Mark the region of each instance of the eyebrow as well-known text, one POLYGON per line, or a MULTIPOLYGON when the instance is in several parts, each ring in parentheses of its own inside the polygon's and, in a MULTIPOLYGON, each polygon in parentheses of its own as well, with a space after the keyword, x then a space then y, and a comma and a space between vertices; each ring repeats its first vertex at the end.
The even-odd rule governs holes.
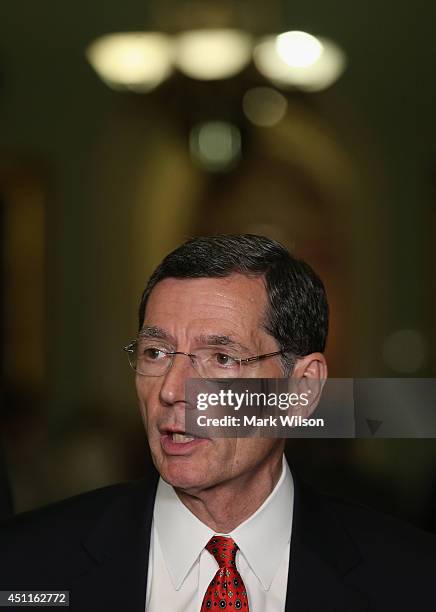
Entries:
POLYGON ((221 335, 217 334, 205 335, 202 334, 195 339, 201 343, 214 346, 225 346, 236 349, 241 351, 250 352, 248 348, 244 345, 234 340, 228 335, 221 335))
POLYGON ((144 326, 138 334, 138 337, 145 338, 155 338, 168 341, 174 344, 176 343, 174 337, 163 329, 157 326, 144 326))
MULTIPOLYGON (((195 337, 195 341, 200 344, 212 346, 226 346, 233 349, 249 353, 250 351, 246 346, 232 339, 230 336, 221 334, 201 334, 195 337)), ((175 345, 178 344, 177 343, 174 337, 162 328, 155 326, 146 326, 141 329, 138 336, 142 338, 154 338, 168 341, 175 345)))

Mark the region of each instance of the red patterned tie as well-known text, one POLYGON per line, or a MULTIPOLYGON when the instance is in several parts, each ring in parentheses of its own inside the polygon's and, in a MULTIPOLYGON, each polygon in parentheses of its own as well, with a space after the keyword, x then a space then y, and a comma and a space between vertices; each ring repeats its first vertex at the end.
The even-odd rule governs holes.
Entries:
POLYGON ((207 544, 206 548, 215 558, 219 566, 219 568, 206 591, 201 608, 201 612, 205 612, 209 610, 218 611, 218 609, 244 610, 244 612, 248 612, 249 608, 247 595, 245 586, 236 566, 235 558, 238 547, 232 538, 221 536, 213 536, 207 544))

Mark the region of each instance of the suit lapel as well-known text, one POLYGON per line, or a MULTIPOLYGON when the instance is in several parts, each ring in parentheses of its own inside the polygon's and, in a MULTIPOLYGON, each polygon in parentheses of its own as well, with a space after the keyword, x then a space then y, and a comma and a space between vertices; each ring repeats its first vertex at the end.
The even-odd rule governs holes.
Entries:
POLYGON ((364 596, 345 583, 345 575, 362 562, 358 549, 339 523, 335 519, 322 505, 321 499, 295 477, 295 486, 294 509, 286 604, 286 612, 345 612, 362 612, 368 608, 368 604, 364 596))
POLYGON ((123 496, 116 500, 97 521, 95 527, 82 544, 88 554, 88 567, 75 578, 71 588, 70 598, 72 609, 94 612, 118 612, 123 609, 132 612, 144 612, 145 607, 150 539, 154 502, 157 484, 157 474, 153 474, 152 478, 132 484, 123 496))
MULTIPOLYGON (((70 579, 70 604, 72 609, 84 612, 118 612, 123 609, 132 612, 144 612, 146 594, 150 540, 154 503, 158 479, 158 475, 153 471, 151 478, 128 486, 126 490, 96 521, 94 527, 82 543, 82 549, 86 556, 86 561, 70 579)), ((287 591, 285 612, 357 612, 363 612, 368 609, 367 602, 361 594, 345 583, 344 576, 361 563, 360 555, 355 545, 333 516, 323 508, 319 497, 295 477, 294 509, 287 591)))

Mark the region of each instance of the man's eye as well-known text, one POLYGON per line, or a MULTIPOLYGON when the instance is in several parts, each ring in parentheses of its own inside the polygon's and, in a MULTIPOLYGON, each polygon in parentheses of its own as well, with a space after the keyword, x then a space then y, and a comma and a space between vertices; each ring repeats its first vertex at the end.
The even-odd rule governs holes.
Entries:
POLYGON ((151 361, 155 361, 160 360, 164 358, 166 354, 163 350, 155 347, 148 347, 143 350, 142 354, 145 359, 151 361))
POLYGON ((215 360, 218 365, 226 367, 234 367, 238 365, 238 363, 234 358, 227 354, 223 353, 215 353, 215 360))

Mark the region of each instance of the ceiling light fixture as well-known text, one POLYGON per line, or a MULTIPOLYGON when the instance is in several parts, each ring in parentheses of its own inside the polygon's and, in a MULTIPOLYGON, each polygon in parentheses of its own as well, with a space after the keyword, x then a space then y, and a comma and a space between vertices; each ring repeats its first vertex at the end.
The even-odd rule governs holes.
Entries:
POLYGON ((254 44, 252 36, 242 30, 234 29, 196 29, 182 32, 173 36, 157 32, 139 32, 110 34, 100 37, 89 46, 86 52, 88 60, 104 82, 112 88, 146 92, 155 88, 170 75, 175 67, 191 78, 199 80, 216 80, 230 78, 242 71, 252 58, 259 72, 278 87, 285 88, 293 87, 308 91, 319 91, 328 87, 339 78, 346 66, 346 58, 344 52, 333 41, 300 31, 292 31, 264 38, 254 44))
POLYGON ((317 38, 302 32, 289 32, 276 36, 270 36, 261 40, 254 50, 253 57, 256 66, 259 71, 274 83, 284 88, 293 87, 308 91, 319 91, 328 87, 339 78, 345 68, 346 62, 345 54, 335 43, 325 38, 317 38))
POLYGON ((90 63, 103 81, 110 87, 114 89, 127 89, 140 92, 146 92, 153 89, 169 76, 172 71, 173 49, 171 38, 164 34, 156 32, 132 32, 111 34, 101 37, 91 44, 86 51, 86 55, 90 63))
POLYGON ((252 37, 243 31, 234 29, 220 29, 202 30, 185 31, 176 37, 175 46, 175 61, 178 68, 189 77, 201 80, 212 80, 229 78, 239 73, 251 60, 252 46, 252 37))
POLYGON ((290 31, 277 36, 275 43, 277 52, 281 59, 288 65, 295 68, 305 68, 314 64, 320 57, 323 51, 323 46, 319 39, 305 32, 297 31, 290 31))

